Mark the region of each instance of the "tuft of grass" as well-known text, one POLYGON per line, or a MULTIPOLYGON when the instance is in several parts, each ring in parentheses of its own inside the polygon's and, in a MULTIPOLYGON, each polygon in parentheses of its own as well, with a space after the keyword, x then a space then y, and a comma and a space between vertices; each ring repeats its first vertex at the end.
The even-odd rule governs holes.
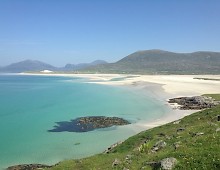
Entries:
MULTIPOLYGON (((218 121, 217 116, 220 115, 220 104, 218 106, 198 112, 181 119, 179 124, 168 123, 168 124, 144 131, 136 135, 131 137, 115 148, 108 154, 98 154, 84 159, 63 161, 56 166, 49 169, 54 170, 62 170, 60 169, 71 170, 75 169, 80 170, 99 170, 106 169, 104 170, 113 169, 122 170, 125 168, 132 170, 142 169, 158 169, 158 167, 151 167, 147 162, 157 162, 168 157, 173 157, 177 159, 178 163, 174 169, 201 169, 214 170, 220 169, 220 131, 216 131, 216 129, 220 128, 220 121, 218 121), (159 140, 166 142, 166 146, 155 153, 150 150, 159 140), (111 166, 115 159, 119 160, 120 162, 117 166, 113 167, 111 166), (185 129, 181 131, 176 130, 180 128, 185 129), (140 150, 141 145, 144 149, 140 150), (126 159, 129 155, 130 159, 126 159), (178 144, 178 147, 174 147, 178 144)), ((220 94, 216 95, 207 95, 215 98, 216 100, 220 99, 220 94)))

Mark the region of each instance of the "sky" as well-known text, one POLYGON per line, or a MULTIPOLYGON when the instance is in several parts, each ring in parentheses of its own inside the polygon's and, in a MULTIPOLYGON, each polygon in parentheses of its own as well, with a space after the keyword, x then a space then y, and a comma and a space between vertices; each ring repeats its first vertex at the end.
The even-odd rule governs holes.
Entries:
POLYGON ((220 0, 111 0, 0 0, 0 66, 4 66, 16 62, 28 59, 39 60, 60 67, 68 63, 76 64, 86 62, 91 62, 97 59, 105 60, 109 62, 114 62, 136 51, 152 49, 159 49, 176 52, 211 51, 220 51, 220 0))

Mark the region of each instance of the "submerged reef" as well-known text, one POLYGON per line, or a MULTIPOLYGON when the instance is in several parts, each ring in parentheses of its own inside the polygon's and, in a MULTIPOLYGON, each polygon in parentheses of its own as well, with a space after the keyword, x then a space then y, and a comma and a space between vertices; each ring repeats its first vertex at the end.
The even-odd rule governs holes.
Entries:
POLYGON ((53 129, 47 131, 50 132, 85 132, 92 131, 96 129, 102 128, 106 128, 114 126, 120 126, 130 124, 128 121, 118 117, 113 117, 97 116, 94 116, 90 117, 80 117, 73 120, 67 121, 56 122, 57 126, 56 124, 53 129))

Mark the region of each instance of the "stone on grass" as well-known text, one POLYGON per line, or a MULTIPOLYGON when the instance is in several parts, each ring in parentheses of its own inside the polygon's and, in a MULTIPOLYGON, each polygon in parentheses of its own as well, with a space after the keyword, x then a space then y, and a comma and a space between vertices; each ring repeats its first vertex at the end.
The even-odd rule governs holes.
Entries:
POLYGON ((177 131, 178 132, 184 131, 186 129, 184 128, 178 128, 177 131))
POLYGON ((220 130, 220 128, 218 128, 217 127, 216 132, 219 132, 220 130))
POLYGON ((176 142, 175 144, 174 142, 174 146, 175 150, 180 147, 180 142, 176 142))
POLYGON ((153 147, 151 151, 154 152, 155 152, 165 147, 166 146, 166 142, 161 140, 157 142, 153 147))
POLYGON ((115 167, 121 163, 121 161, 116 158, 112 164, 112 167, 115 167))
POLYGON ((195 136, 200 136, 205 134, 203 132, 199 132, 195 134, 197 135, 195 136))
POLYGON ((176 120, 178 121, 174 121, 173 124, 178 124, 182 121, 180 120, 176 120))
POLYGON ((166 158, 162 160, 161 161, 161 168, 164 170, 172 170, 175 166, 177 163, 177 159, 172 157, 170 158, 166 158))

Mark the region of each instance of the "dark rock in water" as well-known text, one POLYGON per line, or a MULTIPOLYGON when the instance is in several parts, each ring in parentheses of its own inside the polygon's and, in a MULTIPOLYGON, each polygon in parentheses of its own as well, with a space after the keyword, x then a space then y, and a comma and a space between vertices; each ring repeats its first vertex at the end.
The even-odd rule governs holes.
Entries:
POLYGON ((130 124, 128 121, 121 118, 115 117, 96 116, 92 116, 94 117, 82 117, 72 120, 69 121, 55 122, 59 125, 54 126, 54 129, 50 130, 47 131, 52 132, 61 132, 65 131, 70 132, 85 132, 90 131, 101 128, 105 128, 113 126, 118 126, 130 124))
POLYGON ((45 165, 41 164, 21 164, 23 165, 18 165, 12 166, 7 168, 7 170, 33 170, 47 168, 51 168, 52 166, 45 165))
POLYGON ((182 110, 199 110, 207 108, 210 108, 219 104, 220 104, 220 102, 219 101, 215 101, 215 100, 209 97, 203 96, 196 96, 192 97, 182 97, 170 99, 169 100, 168 102, 171 103, 176 103, 181 106, 177 107, 182 110))

